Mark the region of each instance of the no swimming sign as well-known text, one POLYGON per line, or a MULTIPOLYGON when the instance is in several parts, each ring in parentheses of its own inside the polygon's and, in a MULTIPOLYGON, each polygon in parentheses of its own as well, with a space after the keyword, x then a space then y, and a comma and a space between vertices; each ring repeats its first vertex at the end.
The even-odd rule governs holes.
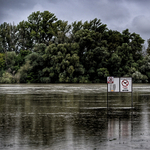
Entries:
POLYGON ((107 77, 108 89, 107 87, 108 91, 109 92, 132 92, 132 78, 130 77, 107 77))
POLYGON ((108 102, 109 102, 108 99, 108 93, 113 92, 127 92, 125 93, 130 92, 131 94, 131 108, 133 108, 133 99, 132 84, 132 78, 130 77, 107 77, 107 108, 109 107, 108 102))
POLYGON ((132 78, 127 77, 129 78, 125 78, 121 77, 120 80, 120 92, 132 92, 132 78))

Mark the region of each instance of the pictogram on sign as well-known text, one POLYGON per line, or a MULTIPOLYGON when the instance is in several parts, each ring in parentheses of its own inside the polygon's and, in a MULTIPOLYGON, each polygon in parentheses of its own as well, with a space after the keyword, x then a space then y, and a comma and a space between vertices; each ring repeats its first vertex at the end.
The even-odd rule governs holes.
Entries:
POLYGON ((107 77, 107 83, 111 84, 114 83, 114 77, 107 77))
POLYGON ((110 83, 107 84, 107 88, 108 92, 119 92, 119 81, 120 81, 118 77, 113 77, 113 83, 110 84, 110 83))
POLYGON ((107 108, 111 108, 112 106, 109 107, 109 102, 108 98, 109 94, 108 93, 119 92, 129 93, 130 91, 131 95, 131 108, 133 108, 133 96, 132 92, 133 88, 132 85, 132 77, 107 77, 107 104, 107 108))
POLYGON ((125 88, 127 88, 129 84, 129 81, 125 79, 124 79, 121 84, 123 84, 121 85, 125 88))
POLYGON ((132 78, 130 77, 107 77, 107 86, 108 92, 132 92, 132 78))
POLYGON ((130 77, 125 77, 127 78, 121 77, 120 80, 120 92, 132 92, 132 78, 130 77))

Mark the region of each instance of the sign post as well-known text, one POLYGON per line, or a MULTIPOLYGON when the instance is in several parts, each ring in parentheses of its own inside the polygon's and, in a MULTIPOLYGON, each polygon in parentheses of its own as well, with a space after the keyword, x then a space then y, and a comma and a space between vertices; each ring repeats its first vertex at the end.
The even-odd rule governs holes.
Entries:
POLYGON ((132 98, 131 102, 131 106, 133 109, 133 99, 132 88, 133 90, 132 85, 132 78, 130 77, 107 77, 107 109, 108 107, 108 93, 111 92, 124 92, 129 93, 127 92, 131 93, 131 100, 132 98))
POLYGON ((121 77, 120 80, 120 92, 132 92, 132 78, 127 77, 129 78, 125 78, 121 77))
POLYGON ((113 82, 112 83, 108 82, 106 83, 108 83, 107 86, 108 84, 107 92, 119 92, 119 78, 115 77, 113 77, 113 82))

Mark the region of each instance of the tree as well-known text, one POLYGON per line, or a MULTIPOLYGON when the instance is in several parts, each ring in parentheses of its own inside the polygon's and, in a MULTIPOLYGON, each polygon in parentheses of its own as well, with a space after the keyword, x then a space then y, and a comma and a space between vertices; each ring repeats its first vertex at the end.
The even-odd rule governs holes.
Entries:
POLYGON ((150 55, 150 39, 147 40, 148 46, 146 50, 148 55, 150 55))
POLYGON ((20 68, 20 67, 24 65, 25 63, 25 57, 30 54, 31 54, 31 51, 29 50, 20 50, 20 53, 16 56, 14 69, 16 73, 20 68))
POLYGON ((76 21, 72 23, 72 30, 71 30, 73 35, 78 31, 82 29, 83 26, 82 21, 77 21, 79 22, 76 21))
POLYGON ((18 51, 17 42, 17 30, 15 25, 7 24, 9 23, 4 22, 4 23, 0 25, 0 51, 1 53, 5 53, 5 62, 7 67, 7 52, 9 51, 13 51, 17 52, 18 51))
POLYGON ((138 71, 136 71, 136 72, 132 74, 133 82, 139 83, 144 82, 148 82, 148 77, 147 76, 142 74, 138 71))
POLYGON ((141 38, 139 34, 133 33, 131 35, 131 40, 129 44, 129 47, 130 45, 132 50, 131 53, 133 57, 134 61, 138 61, 138 60, 143 58, 142 53, 142 49, 143 45, 141 44, 144 44, 144 40, 141 38))
POLYGON ((35 44, 44 43, 47 45, 49 44, 49 43, 52 39, 55 34, 56 36, 57 30, 57 21, 56 23, 57 19, 56 16, 52 13, 48 12, 50 11, 46 11, 42 12, 38 11, 37 12, 33 12, 28 18, 29 28, 30 26, 31 32, 31 37, 32 39, 34 44, 37 43, 35 44))
POLYGON ((123 71, 119 73, 122 73, 119 75, 124 76, 126 74, 131 66, 132 63, 134 63, 134 60, 131 52, 132 50, 131 45, 130 47, 127 43, 123 43, 121 47, 120 45, 117 49, 118 56, 122 59, 121 60, 120 68, 118 68, 120 72, 121 69, 123 71))
POLYGON ((68 25, 68 23, 69 22, 60 20, 56 23, 58 24, 57 27, 57 32, 54 38, 54 43, 59 44, 68 43, 69 41, 70 32, 69 34, 71 27, 71 25, 68 25))
POLYGON ((148 78, 149 83, 150 81, 150 56, 149 55, 145 57, 144 58, 139 69, 141 72, 142 73, 146 75, 148 78))
POLYGON ((45 53, 46 48, 46 44, 42 43, 38 44, 36 44, 33 49, 33 51, 39 54, 44 55, 45 53))
POLYGON ((7 52, 7 64, 6 68, 8 72, 13 74, 14 75, 16 71, 15 68, 16 58, 17 56, 15 52, 13 51, 11 52, 7 52))
POLYGON ((18 51, 17 42, 18 41, 17 34, 17 27, 14 25, 9 24, 5 22, 4 23, 0 25, 0 48, 1 52, 0 50, 1 53, 5 53, 9 51, 13 51, 17 52, 18 51))
MULTIPOLYGON (((136 82, 145 82, 150 79, 149 62, 149 57, 143 55, 142 50, 144 41, 137 33, 130 33, 128 29, 124 30, 122 33, 107 29, 107 24, 102 24, 101 20, 96 18, 92 20, 83 22, 81 21, 74 21, 71 25, 66 21, 58 20, 54 14, 47 11, 42 12, 38 11, 29 15, 28 20, 20 22, 17 26, 6 23, 0 24, 0 74, 11 78, 6 72, 13 76, 14 79, 21 82, 42 82, 46 83, 65 82, 81 83, 94 82, 104 82, 107 75, 116 76, 133 76, 136 82)), ((148 40, 148 45, 147 52, 149 55, 150 40, 148 40)))
POLYGON ((7 83, 5 84, 15 83, 15 80, 12 74, 8 72, 4 72, 2 75, 2 77, 0 79, 0 83, 7 83))
POLYGON ((4 53, 0 53, 0 78, 2 75, 5 71, 4 72, 5 68, 5 54, 4 53))
POLYGON ((117 54, 119 53, 115 52, 114 52, 108 60, 107 67, 107 68, 109 71, 111 76, 122 76, 123 75, 122 70, 122 57, 117 54))
POLYGON ((102 43, 102 34, 98 32, 96 32, 93 30, 84 29, 77 31, 75 34, 75 38, 77 43, 79 43, 79 52, 78 54, 80 58, 81 63, 84 67, 85 69, 85 73, 89 78, 89 80, 94 82, 95 78, 97 78, 97 69, 100 68, 100 64, 104 62, 105 62, 106 57, 108 53, 107 52, 107 48, 104 47, 102 43))
POLYGON ((32 30, 30 26, 29 22, 25 21, 20 22, 17 26, 18 32, 18 45, 20 48, 20 50, 31 50, 33 47, 34 46, 32 37, 31 36, 31 32, 32 30))
POLYGON ((5 65, 5 55, 2 53, 0 53, 0 68, 3 68, 5 65))
POLYGON ((107 45, 109 53, 111 54, 117 51, 118 46, 120 46, 124 43, 123 38, 120 32, 116 31, 108 30, 108 31, 104 33, 103 38, 103 39, 107 40, 107 45))
POLYGON ((109 70, 108 72, 107 68, 100 68, 98 69, 97 69, 99 80, 100 78, 99 82, 106 82, 106 79, 109 75, 109 70))
POLYGON ((88 30, 100 33, 104 33, 104 32, 107 28, 106 27, 107 25, 106 24, 102 24, 101 20, 96 18, 95 19, 88 21, 90 22, 86 21, 85 21, 83 25, 83 29, 88 29, 88 30))
POLYGON ((79 57, 77 54, 78 44, 71 44, 67 43, 69 44, 61 44, 55 45, 57 44, 52 44, 49 46, 47 48, 44 55, 43 54, 43 58, 45 62, 46 65, 47 63, 47 67, 43 69, 43 72, 45 77, 49 77, 52 82, 76 82, 74 81, 79 82, 78 76, 83 75, 84 73, 84 69, 82 65, 80 64, 79 57))
POLYGON ((41 55, 35 52, 33 53, 32 53, 26 56, 25 60, 25 64, 19 69, 18 73, 20 77, 20 82, 27 83, 25 82, 31 83, 35 83, 40 82, 40 77, 42 76, 41 71, 43 67, 43 60, 41 55))

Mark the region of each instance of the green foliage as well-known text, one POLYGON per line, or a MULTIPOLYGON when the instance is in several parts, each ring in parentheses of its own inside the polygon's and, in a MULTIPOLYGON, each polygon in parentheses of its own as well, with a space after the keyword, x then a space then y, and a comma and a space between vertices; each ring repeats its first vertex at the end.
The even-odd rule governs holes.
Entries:
POLYGON ((40 80, 40 82, 45 83, 50 83, 50 81, 51 81, 49 77, 41 77, 40 80))
POLYGON ((41 55, 37 53, 33 52, 35 53, 32 53, 26 56, 25 60, 25 64, 23 66, 19 71, 21 79, 20 78, 21 82, 25 82, 32 83, 40 82, 41 74, 40 70, 42 69, 43 64, 43 60, 41 55))
POLYGON ((150 81, 150 56, 148 56, 150 55, 146 56, 143 60, 139 69, 141 72, 141 73, 145 74, 148 78, 149 83, 150 81))
POLYGON ((30 25, 28 21, 24 21, 20 22, 17 26, 18 32, 18 46, 19 46, 21 50, 28 50, 26 49, 30 50, 32 49, 34 44, 33 42, 33 38, 31 38, 31 32, 32 28, 31 30, 30 25))
POLYGON ((79 83, 90 83, 89 78, 89 76, 79 76, 79 83))
POLYGON ((70 24, 69 26, 67 21, 65 21, 59 20, 57 23, 57 34, 56 32, 55 37, 53 41, 57 44, 66 43, 70 42, 69 41, 69 37, 66 35, 70 32, 71 26, 70 24))
POLYGON ((97 69, 98 76, 101 82, 105 82, 107 77, 109 76, 109 70, 108 72, 107 68, 101 68, 97 69))
POLYGON ((0 68, 3 68, 5 65, 5 57, 3 53, 0 53, 0 68))
POLYGON ((56 16, 52 13, 48 12, 50 11, 46 11, 42 12, 38 11, 37 12, 33 12, 28 18, 29 28, 30 26, 31 31, 30 35, 34 42, 35 43, 39 43, 37 44, 44 43, 47 45, 48 45, 53 36, 56 35, 57 31, 57 21, 56 23, 57 19, 56 16))
POLYGON ((15 83, 16 82, 12 74, 8 72, 4 72, 2 75, 2 77, 0 79, 0 83, 8 83, 6 84, 15 83))
POLYGON ((107 69, 108 68, 99 68, 101 69, 97 69, 98 75, 100 77, 105 78, 110 75, 109 74, 109 73, 107 69))
POLYGON ((18 82, 25 83, 27 83, 27 79, 28 73, 32 68, 32 66, 30 66, 30 62, 29 61, 25 61, 27 62, 22 66, 20 68, 20 70, 19 68, 17 75, 18 73, 18 82))
MULTIPOLYGON (((20 22, 17 26, 6 23, 6 22, 0 25, 0 70, 1 82, 6 83, 20 82, 23 83, 85 83, 93 83, 106 82, 106 76, 129 76, 133 77, 134 82, 150 82, 150 60, 149 56, 142 56, 142 45, 144 41, 137 33, 130 33, 128 29, 126 29, 121 33, 117 31, 109 30, 105 24, 102 24, 101 20, 96 18, 92 20, 83 22, 81 21, 74 21, 71 25, 66 21, 58 20, 54 14, 47 11, 42 12, 38 11, 29 15, 28 20, 20 22)), ((149 55, 150 43, 148 39, 147 55, 149 55)))
POLYGON ((34 48, 33 47, 33 51, 38 53, 42 55, 45 53, 46 45, 47 44, 41 43, 40 44, 36 44, 34 48))
POLYGON ((147 40, 148 46, 146 50, 148 55, 150 55, 150 39, 147 40))
POLYGON ((20 68, 25 62, 25 57, 30 54, 31 54, 31 51, 27 50, 20 50, 20 53, 17 55, 16 60, 16 64, 14 65, 16 65, 20 68))
POLYGON ((141 83, 142 82, 148 82, 148 77, 146 75, 142 75, 140 72, 136 71, 136 72, 132 74, 133 82, 141 83))
MULTIPOLYGON (((17 56, 15 52, 13 51, 11 52, 7 52, 7 64, 6 68, 8 72, 12 73, 13 75, 17 72, 16 71, 15 65, 17 56)), ((6 54, 5 53, 5 55, 6 55, 6 54)))
POLYGON ((5 22, 4 23, 0 25, 0 53, 6 53, 8 51, 15 51, 17 54, 18 50, 18 46, 17 43, 18 39, 17 32, 17 27, 14 25, 9 24, 5 22))
POLYGON ((64 43, 66 44, 61 44, 55 45, 57 44, 52 44, 46 48, 45 53, 43 56, 43 58, 47 67, 43 69, 44 76, 50 77, 52 82, 54 81, 57 82, 72 82, 72 79, 75 83, 75 81, 77 82, 78 81, 73 79, 84 73, 84 70, 82 65, 80 64, 79 57, 77 54, 77 48, 79 47, 78 44, 72 43, 74 44, 68 44, 64 43))

